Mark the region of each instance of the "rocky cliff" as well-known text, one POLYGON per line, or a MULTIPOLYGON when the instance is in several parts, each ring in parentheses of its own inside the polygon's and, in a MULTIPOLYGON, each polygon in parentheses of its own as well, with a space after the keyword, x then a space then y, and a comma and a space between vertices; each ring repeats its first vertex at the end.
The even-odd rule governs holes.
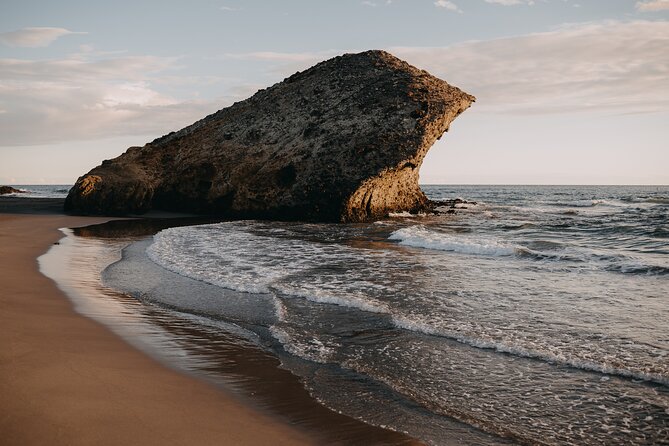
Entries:
POLYGON ((114 215, 143 212, 153 209, 213 214, 235 217, 353 222, 382 218, 390 212, 424 210, 429 202, 418 186, 419 169, 428 150, 448 129, 451 121, 471 105, 475 98, 455 87, 382 51, 369 51, 357 54, 345 54, 318 64, 227 108, 221 110, 177 132, 171 133, 141 147, 132 147, 115 159, 107 160, 77 180, 66 199, 65 210, 73 213, 114 215))

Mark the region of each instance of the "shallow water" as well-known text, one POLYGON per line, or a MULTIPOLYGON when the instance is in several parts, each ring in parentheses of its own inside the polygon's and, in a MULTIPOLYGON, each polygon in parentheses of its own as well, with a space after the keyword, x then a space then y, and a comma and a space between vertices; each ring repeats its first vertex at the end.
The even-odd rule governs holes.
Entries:
MULTIPOLYGON (((167 224, 182 224, 187 221, 134 220, 130 221, 114 221, 106 224, 73 230, 64 230, 68 236, 55 245, 39 259, 40 271, 55 281, 71 300, 76 311, 103 324, 129 343, 164 364, 179 371, 208 381, 237 396, 242 404, 252 406, 257 410, 266 411, 288 424, 307 431, 320 444, 366 445, 371 444, 398 445, 412 445, 417 443, 406 435, 374 427, 329 410, 313 400, 296 377, 289 371, 283 368, 277 357, 259 344, 257 336, 233 324, 172 310, 163 305, 153 305, 107 287, 101 282, 100 271, 110 264, 118 261, 123 248, 151 229, 163 227, 167 224)), ((176 286, 175 292, 205 293, 213 291, 206 284, 198 283, 190 284, 178 279, 169 284, 176 286)), ((156 279, 164 285, 170 281, 170 273, 155 265, 155 270, 143 268, 145 280, 156 279)), ((126 258, 125 265, 133 263, 126 258)))
POLYGON ((373 224, 339 225, 242 221, 167 229, 125 250, 125 259, 104 271, 106 283, 146 301, 215 321, 230 322, 280 358, 285 367, 299 375, 310 392, 327 406, 377 425, 389 426, 433 444, 443 444, 456 436, 463 444, 500 443, 503 437, 522 444, 668 444, 669 432, 669 188, 665 187, 433 186, 424 189, 435 201, 459 197, 471 202, 458 204, 455 215, 398 217, 373 224), (193 282, 206 285, 209 292, 193 292, 193 282), (170 276, 147 274, 157 268, 170 276))

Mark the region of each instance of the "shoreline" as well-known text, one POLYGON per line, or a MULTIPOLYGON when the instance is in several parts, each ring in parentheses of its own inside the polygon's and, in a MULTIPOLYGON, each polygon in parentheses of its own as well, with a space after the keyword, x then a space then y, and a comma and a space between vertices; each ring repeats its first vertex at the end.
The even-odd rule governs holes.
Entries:
POLYGON ((295 359, 282 358, 262 347, 255 336, 236 325, 220 321, 206 320, 196 314, 182 312, 175 308, 156 303, 148 290, 135 290, 132 271, 137 271, 155 287, 169 287, 169 295, 204 294, 214 299, 221 298, 207 293, 199 282, 183 284, 185 277, 169 278, 173 274, 156 265, 154 271, 136 264, 127 267, 128 253, 151 238, 151 234, 167 226, 202 223, 180 220, 122 220, 65 231, 68 236, 39 259, 42 272, 53 279, 64 290, 79 312, 97 321, 152 358, 178 372, 212 383, 282 422, 299 428, 318 437, 320 444, 366 445, 371 444, 398 445, 419 444, 406 435, 365 423, 327 408, 309 393, 301 379, 288 369, 283 361, 295 359), (117 268, 119 263, 131 270, 121 274, 120 282, 109 283, 104 277, 109 268, 117 268), (161 271, 159 278, 155 271, 161 271))
POLYGON ((0 403, 0 431, 7 444, 232 444, 256 444, 270 437, 275 444, 314 444, 315 440, 299 430, 285 425, 243 404, 217 388, 169 369, 143 354, 97 323, 76 313, 71 303, 53 282, 38 271, 36 259, 61 238, 60 227, 99 223, 107 219, 58 215, 0 214, 0 280, 2 284, 0 326, 0 393, 3 397, 0 403))
MULTIPOLYGON (((174 368, 130 344, 106 325, 79 313, 75 303, 54 282, 39 271, 36 259, 63 238, 62 227, 82 227, 105 222, 110 218, 67 216, 58 211, 56 200, 13 199, 0 199, 0 281, 2 285, 0 327, 0 391, 3 396, 0 406, 0 432, 9 444, 185 444, 262 444, 271 439, 272 444, 306 444, 339 443, 335 437, 319 431, 318 424, 327 421, 323 419, 303 424, 274 414, 272 408, 258 407, 258 403, 205 380, 174 368)), ((353 424, 359 423, 370 431, 362 437, 382 444, 416 444, 410 437, 350 419, 353 424)), ((277 383, 257 382, 256 386, 264 392, 287 393, 286 389, 276 389, 277 383)), ((299 381, 294 376, 291 391, 298 390, 299 381)), ((308 404, 302 410, 305 414, 314 410, 308 404)), ((330 418, 349 418, 332 412, 330 418)), ((312 400, 322 411, 331 411, 312 400)))

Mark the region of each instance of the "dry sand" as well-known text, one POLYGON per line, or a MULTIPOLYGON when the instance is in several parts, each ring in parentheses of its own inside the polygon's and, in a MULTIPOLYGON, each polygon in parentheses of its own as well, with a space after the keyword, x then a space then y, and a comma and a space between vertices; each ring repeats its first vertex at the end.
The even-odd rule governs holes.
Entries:
POLYGON ((297 430, 245 405, 234 397, 205 383, 170 370, 135 350, 102 326, 75 313, 69 301, 51 280, 39 273, 36 258, 63 236, 56 228, 93 224, 104 220, 93 218, 12 213, 0 215, 0 445, 111 445, 150 444, 209 445, 247 444, 260 445, 307 444, 316 442, 297 430))

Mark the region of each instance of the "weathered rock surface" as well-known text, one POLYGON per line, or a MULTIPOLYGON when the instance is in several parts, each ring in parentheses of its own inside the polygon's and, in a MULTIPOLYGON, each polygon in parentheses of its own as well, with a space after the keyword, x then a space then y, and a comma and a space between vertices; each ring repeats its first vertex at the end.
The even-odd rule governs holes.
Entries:
POLYGON ((115 159, 106 161, 78 179, 66 198, 65 209, 73 213, 113 215, 144 212, 150 209, 204 213, 236 217, 330 221, 364 221, 384 217, 390 212, 425 210, 430 204, 418 185, 419 168, 429 148, 449 127, 452 120, 469 107, 475 99, 457 88, 382 51, 368 51, 357 54, 346 54, 318 64, 227 108, 221 110, 181 130, 159 138, 142 147, 132 147, 115 159))
POLYGON ((0 186, 0 195, 3 195, 15 193, 24 193, 24 192, 18 189, 8 186, 0 186))

